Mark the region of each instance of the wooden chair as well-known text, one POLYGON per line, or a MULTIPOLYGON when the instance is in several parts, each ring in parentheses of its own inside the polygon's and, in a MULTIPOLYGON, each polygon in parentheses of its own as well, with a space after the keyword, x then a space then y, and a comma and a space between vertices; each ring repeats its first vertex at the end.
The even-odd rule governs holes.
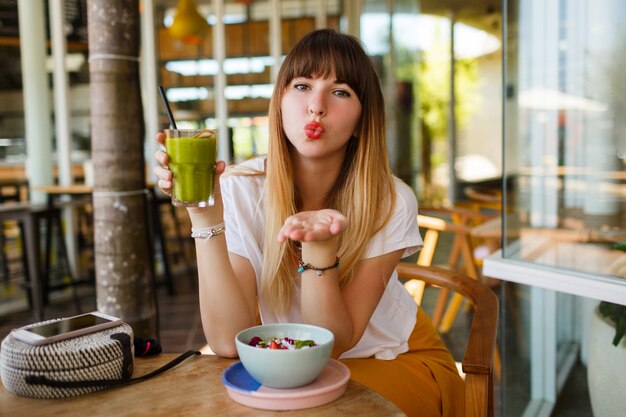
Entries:
POLYGON ((469 186, 464 188, 463 193, 468 199, 456 202, 457 206, 460 204, 474 211, 493 211, 497 213, 500 213, 502 209, 502 189, 499 187, 469 186))
MULTIPOLYGON (((485 278, 482 274, 482 259, 488 254, 484 251, 490 253, 498 249, 473 236, 472 229, 485 222, 494 218, 493 214, 486 214, 480 211, 464 209, 458 206, 453 209, 438 209, 434 211, 449 217, 451 221, 446 230, 454 233, 454 239, 447 265, 458 271, 464 270, 469 277, 480 280, 484 283, 494 285, 493 280, 485 278), (460 258, 464 268, 460 269, 460 258)), ((456 293, 449 302, 440 323, 439 322, 441 312, 437 311, 437 325, 441 333, 447 333, 451 328, 464 299, 456 293)), ((447 300, 448 292, 444 290, 440 295, 440 302, 443 303, 447 300)))
MULTIPOLYGON (((472 241, 471 228, 475 222, 484 221, 491 217, 485 217, 481 214, 461 209, 430 209, 424 209, 423 213, 435 214, 441 217, 419 214, 417 219, 420 229, 424 231, 424 244, 417 261, 418 266, 431 266, 440 236, 444 234, 451 234, 453 239, 446 267, 456 271, 462 271, 471 278, 481 279, 479 264, 474 255, 474 245, 472 241), (446 216, 449 220, 442 218, 446 216)), ((440 294, 432 317, 433 323, 443 333, 448 331, 458 311, 460 298, 453 299, 447 309, 448 299, 448 289, 443 289, 440 294)), ((420 304, 426 283, 415 280, 411 280, 405 283, 405 287, 413 297, 418 304, 420 304)))
MULTIPOLYGON (((452 271, 461 272, 473 279, 486 283, 481 273, 481 263, 474 255, 474 250, 477 244, 472 235, 472 228, 481 223, 490 220, 493 216, 460 208, 451 209, 441 208, 423 208, 423 213, 435 214, 440 217, 429 216, 422 214, 418 215, 418 224, 424 232, 424 246, 419 255, 416 265, 431 266, 438 242, 442 234, 451 234, 453 239, 448 258, 446 268, 452 271)), ((448 288, 442 287, 439 292, 435 307, 431 316, 433 324, 441 334, 447 333, 452 327, 454 321, 462 305, 467 300, 460 293, 454 293, 450 299, 450 292, 448 288)), ((420 305, 427 282, 411 279, 405 282, 404 286, 418 304, 420 305)), ((497 380, 501 380, 501 356, 496 348, 494 362, 494 373, 497 380)))
POLYGON ((493 363, 496 350, 496 339, 498 315, 498 300, 495 294, 484 284, 477 280, 461 274, 435 267, 425 267, 413 263, 401 262, 397 268, 400 279, 416 280, 423 281, 430 285, 448 289, 468 299, 474 307, 474 312, 467 344, 462 362, 462 369, 465 374, 465 417, 492 417, 494 413, 493 380, 493 363))

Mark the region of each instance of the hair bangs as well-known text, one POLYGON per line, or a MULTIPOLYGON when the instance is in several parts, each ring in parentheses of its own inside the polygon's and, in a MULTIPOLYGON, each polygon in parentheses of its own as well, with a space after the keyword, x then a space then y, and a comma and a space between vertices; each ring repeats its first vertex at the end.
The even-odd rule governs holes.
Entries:
POLYGON ((282 67, 287 69, 283 74, 281 81, 283 89, 295 78, 299 77, 314 78, 327 78, 334 73, 337 81, 348 84, 357 94, 361 101, 364 97, 366 89, 366 81, 362 69, 370 66, 371 62, 363 60, 368 58, 363 54, 360 42, 355 38, 349 38, 345 35, 340 35, 332 30, 314 32, 306 36, 289 54, 282 67))

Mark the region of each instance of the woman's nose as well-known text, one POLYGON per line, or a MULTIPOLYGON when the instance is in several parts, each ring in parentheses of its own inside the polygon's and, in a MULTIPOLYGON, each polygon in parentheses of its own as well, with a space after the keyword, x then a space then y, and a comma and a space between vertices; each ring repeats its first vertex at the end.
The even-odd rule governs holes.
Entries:
POLYGON ((325 107, 322 101, 318 99, 315 99, 310 102, 309 107, 309 113, 317 116, 321 116, 325 114, 325 107))

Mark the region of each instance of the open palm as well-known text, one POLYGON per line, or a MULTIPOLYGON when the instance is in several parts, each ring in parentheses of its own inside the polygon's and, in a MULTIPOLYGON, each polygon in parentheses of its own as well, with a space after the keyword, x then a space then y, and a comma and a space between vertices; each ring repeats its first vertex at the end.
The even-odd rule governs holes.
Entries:
POLYGON ((317 211, 306 211, 295 214, 287 218, 278 235, 279 242, 283 242, 287 240, 293 240, 307 242, 323 242, 341 234, 344 231, 348 224, 347 218, 338 211, 330 209, 324 209, 317 211))

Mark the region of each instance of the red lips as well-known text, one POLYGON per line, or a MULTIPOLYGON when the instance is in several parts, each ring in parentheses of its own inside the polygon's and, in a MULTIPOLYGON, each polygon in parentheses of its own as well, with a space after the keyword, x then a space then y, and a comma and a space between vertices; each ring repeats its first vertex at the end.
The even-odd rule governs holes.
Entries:
POLYGON ((310 139, 315 140, 319 139, 324 132, 324 128, 322 124, 318 122, 309 122, 304 126, 306 136, 310 139))

